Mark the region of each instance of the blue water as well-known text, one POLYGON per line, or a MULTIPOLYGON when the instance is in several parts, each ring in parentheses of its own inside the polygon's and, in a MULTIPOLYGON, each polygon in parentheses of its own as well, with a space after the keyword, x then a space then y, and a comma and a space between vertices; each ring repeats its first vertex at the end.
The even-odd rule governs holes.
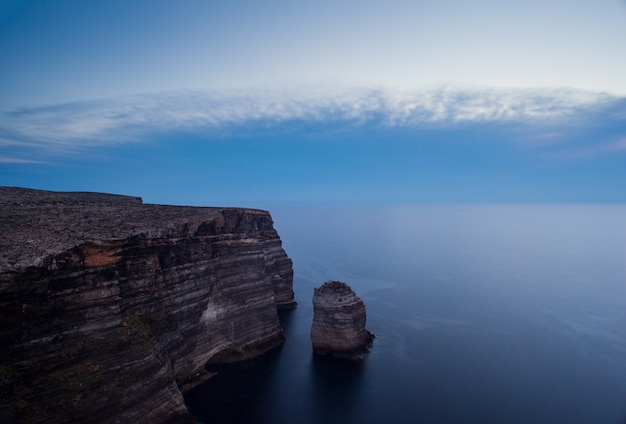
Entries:
POLYGON ((626 423, 626 206, 590 205, 369 205, 276 205, 269 207, 287 252, 294 261, 296 298, 300 307, 280 315, 287 339, 285 346, 259 359, 216 369, 220 374, 185 396, 190 410, 204 423, 582 423, 626 423), (313 289, 329 279, 345 280, 367 304, 367 328, 377 335, 369 355, 362 361, 339 361, 313 357, 309 338, 313 289))

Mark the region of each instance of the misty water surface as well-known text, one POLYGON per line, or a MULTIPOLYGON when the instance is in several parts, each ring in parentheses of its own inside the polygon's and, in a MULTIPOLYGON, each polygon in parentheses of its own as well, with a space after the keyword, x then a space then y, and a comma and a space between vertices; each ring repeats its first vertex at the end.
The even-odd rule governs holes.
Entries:
POLYGON ((626 206, 547 205, 302 205, 269 206, 286 250, 294 262, 297 309, 280 315, 287 339, 285 346, 259 359, 218 369, 219 375, 185 396, 190 409, 203 422, 336 423, 622 423, 626 420, 626 206), (362 361, 336 361, 312 357, 309 334, 312 317, 312 291, 329 278, 348 282, 367 305, 368 328, 377 336, 370 354, 362 361))

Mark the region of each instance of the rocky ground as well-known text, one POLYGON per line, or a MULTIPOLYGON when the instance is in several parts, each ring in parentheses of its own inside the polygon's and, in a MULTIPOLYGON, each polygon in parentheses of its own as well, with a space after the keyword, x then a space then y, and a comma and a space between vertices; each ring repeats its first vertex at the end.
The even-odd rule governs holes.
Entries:
POLYGON ((47 255, 56 254, 86 241, 123 239, 135 234, 143 233, 148 237, 162 237, 182 226, 196 224, 214 218, 219 212, 220 208, 202 208, 143 204, 142 198, 100 193, 56 192, 10 187, 0 187, 0 270, 21 268, 39 263, 47 255))

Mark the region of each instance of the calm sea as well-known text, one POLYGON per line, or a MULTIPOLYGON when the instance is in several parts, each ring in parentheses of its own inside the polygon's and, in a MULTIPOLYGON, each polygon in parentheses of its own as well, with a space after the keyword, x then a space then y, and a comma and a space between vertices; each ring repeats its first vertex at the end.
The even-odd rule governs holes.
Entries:
POLYGON ((281 321, 288 341, 282 348, 255 360, 219 368, 217 376, 185 396, 190 410, 204 423, 607 423, 626 424, 626 205, 364 205, 277 205, 269 207, 286 250, 294 262, 297 309, 282 314, 281 321), (370 354, 361 361, 337 361, 313 357, 309 337, 313 289, 329 279, 346 281, 367 305, 367 328, 377 335, 370 354))

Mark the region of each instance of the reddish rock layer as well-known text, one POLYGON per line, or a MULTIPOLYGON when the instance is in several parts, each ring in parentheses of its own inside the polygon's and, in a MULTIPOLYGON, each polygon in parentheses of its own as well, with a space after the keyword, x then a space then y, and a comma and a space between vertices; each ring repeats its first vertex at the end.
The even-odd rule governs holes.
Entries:
POLYGON ((180 387, 203 372, 205 363, 249 359, 283 343, 276 307, 293 306, 292 267, 268 212, 249 209, 205 208, 146 205, 136 198, 92 193, 57 193, 2 187, 0 191, 0 422, 193 422, 184 405, 180 387))

